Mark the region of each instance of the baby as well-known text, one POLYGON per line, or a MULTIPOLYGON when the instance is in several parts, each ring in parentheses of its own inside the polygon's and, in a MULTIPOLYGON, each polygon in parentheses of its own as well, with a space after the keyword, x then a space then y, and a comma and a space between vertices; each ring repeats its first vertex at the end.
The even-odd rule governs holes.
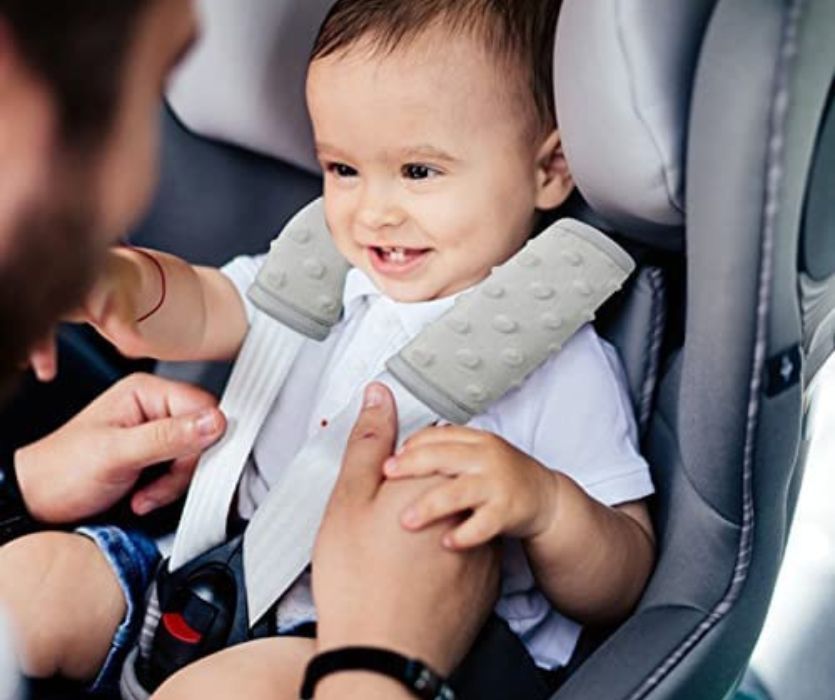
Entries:
MULTIPOLYGON (((376 377, 389 357, 452 306, 456 297, 515 254, 536 230, 542 213, 562 204, 573 188, 556 127, 551 80, 551 57, 559 2, 522 0, 338 0, 321 29, 309 67, 307 97, 324 178, 324 211, 336 246, 352 265, 344 292, 344 316, 324 343, 307 343, 262 428, 237 492, 237 515, 248 520, 303 444, 330 427, 329 421, 376 377)), ((588 325, 526 381, 465 427, 432 427, 415 434, 384 467, 388 479, 410 481, 429 476, 402 517, 402 526, 415 531, 456 515, 441 545, 453 550, 469 548, 504 537, 501 595, 495 607, 541 670, 558 669, 570 660, 583 623, 609 624, 622 620, 634 606, 653 567, 654 538, 644 499, 653 491, 646 464, 636 450, 634 421, 616 354, 588 325)), ((172 360, 233 359, 240 348, 255 310, 244 297, 263 258, 238 258, 221 271, 193 266, 164 253, 123 248, 112 252, 107 272, 88 298, 84 316, 126 354, 172 360)), ((75 581, 54 582, 54 610, 38 612, 36 619, 61 618, 66 606, 102 600, 88 624, 98 626, 70 651, 30 630, 27 612, 12 592, 5 595, 20 619, 27 653, 34 659, 51 658, 48 671, 105 682, 141 615, 141 590, 148 582, 155 558, 146 539, 114 528, 87 528, 62 540, 62 556, 77 557, 83 591, 75 581), (115 604, 121 591, 129 595, 126 605, 115 604), (104 644, 118 627, 116 645, 104 644)), ((277 637, 231 648, 181 671, 158 691, 157 697, 297 697, 302 668, 315 650, 315 640, 299 635, 316 617, 305 573, 277 605, 277 637)), ((133 504, 141 514, 161 505, 150 500, 133 504)), ((31 551, 49 536, 28 538, 31 551)), ((10 581, 0 583, 0 592, 15 588, 10 581)))

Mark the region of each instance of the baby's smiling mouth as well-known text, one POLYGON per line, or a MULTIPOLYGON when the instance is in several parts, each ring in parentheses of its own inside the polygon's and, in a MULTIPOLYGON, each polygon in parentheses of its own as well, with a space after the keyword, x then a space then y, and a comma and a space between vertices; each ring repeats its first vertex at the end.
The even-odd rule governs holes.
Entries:
POLYGON ((384 274, 394 274, 410 272, 418 266, 432 249, 411 248, 396 246, 369 246, 368 250, 372 265, 375 269, 384 274))

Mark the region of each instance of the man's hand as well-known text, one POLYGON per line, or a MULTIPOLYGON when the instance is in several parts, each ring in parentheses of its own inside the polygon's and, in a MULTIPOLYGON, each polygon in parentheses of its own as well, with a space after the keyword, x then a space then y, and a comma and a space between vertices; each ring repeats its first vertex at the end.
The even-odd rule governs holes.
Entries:
POLYGON ((60 429, 39 441, 18 450, 15 456, 15 468, 23 497, 32 515, 44 523, 70 523, 105 511, 129 493, 146 467, 163 462, 172 461, 168 472, 132 496, 132 509, 141 516, 176 499, 188 488, 200 454, 223 434, 226 420, 216 407, 216 398, 198 388, 145 374, 134 374, 116 384, 60 429))
POLYGON ((414 497, 436 484, 437 478, 384 482, 381 464, 393 453, 397 429, 396 408, 390 392, 378 383, 368 388, 365 404, 348 443, 342 470, 317 539, 313 562, 313 591, 318 614, 318 650, 348 645, 366 644, 390 649, 424 660, 444 675, 452 671, 465 656, 493 606, 498 592, 498 549, 486 545, 462 552, 446 551, 441 545, 442 534, 455 522, 440 522, 418 533, 409 533, 398 524, 401 511, 414 497))
POLYGON ((50 382, 57 376, 57 344, 54 331, 52 331, 31 350, 29 356, 29 363, 37 379, 42 382, 50 382))

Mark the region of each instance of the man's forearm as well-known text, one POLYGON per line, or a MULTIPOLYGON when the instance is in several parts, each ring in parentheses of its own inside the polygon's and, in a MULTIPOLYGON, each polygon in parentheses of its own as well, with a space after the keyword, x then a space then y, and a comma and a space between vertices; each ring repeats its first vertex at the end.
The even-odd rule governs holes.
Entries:
POLYGON ((652 536, 632 517, 619 509, 606 506, 591 498, 577 484, 563 474, 553 473, 558 491, 556 513, 551 526, 547 531, 525 543, 525 548, 537 581, 552 603, 565 614, 581 622, 595 624, 609 624, 619 622, 631 612, 642 593, 653 567, 655 552, 652 536))

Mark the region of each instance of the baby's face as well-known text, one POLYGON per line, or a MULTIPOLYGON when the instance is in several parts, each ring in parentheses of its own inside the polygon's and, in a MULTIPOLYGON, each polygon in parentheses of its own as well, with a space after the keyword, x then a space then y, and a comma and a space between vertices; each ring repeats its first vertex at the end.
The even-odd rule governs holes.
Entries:
POLYGON ((319 158, 325 173, 325 204, 327 220, 338 248, 353 265, 365 271, 385 294, 398 301, 415 302, 443 297, 475 284, 522 247, 533 227, 536 207, 536 157, 540 144, 532 131, 518 81, 494 64, 475 41, 432 31, 404 49, 374 55, 364 44, 311 63, 307 91, 319 158))

